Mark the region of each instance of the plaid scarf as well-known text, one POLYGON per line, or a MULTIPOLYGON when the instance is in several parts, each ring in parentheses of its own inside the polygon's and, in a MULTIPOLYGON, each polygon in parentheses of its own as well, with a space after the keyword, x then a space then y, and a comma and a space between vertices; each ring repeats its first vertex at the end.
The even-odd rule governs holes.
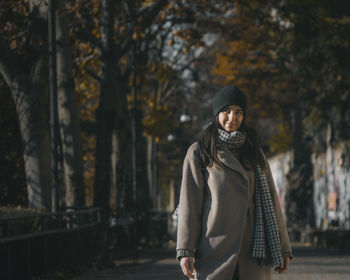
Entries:
MULTIPOLYGON (((282 259, 279 235, 275 211, 265 172, 263 168, 259 163, 255 167, 255 182, 255 224, 253 242, 251 252, 251 256, 261 264, 271 267, 275 267, 282 264, 282 259)), ((246 134, 241 131, 236 131, 229 133, 221 129, 218 129, 218 136, 217 140, 218 146, 225 146, 230 150, 234 150, 242 146, 245 142, 246 138, 246 134)))

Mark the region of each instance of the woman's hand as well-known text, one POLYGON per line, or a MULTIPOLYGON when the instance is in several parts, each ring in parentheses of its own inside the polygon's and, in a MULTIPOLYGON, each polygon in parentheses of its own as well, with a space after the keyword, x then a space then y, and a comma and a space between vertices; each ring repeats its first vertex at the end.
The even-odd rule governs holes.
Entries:
POLYGON ((180 265, 185 276, 186 276, 190 278, 195 278, 194 273, 194 258, 192 257, 182 257, 180 261, 180 265))
POLYGON ((280 274, 286 272, 288 268, 290 260, 290 258, 288 257, 284 257, 283 259, 283 263, 278 267, 274 269, 274 270, 280 274))

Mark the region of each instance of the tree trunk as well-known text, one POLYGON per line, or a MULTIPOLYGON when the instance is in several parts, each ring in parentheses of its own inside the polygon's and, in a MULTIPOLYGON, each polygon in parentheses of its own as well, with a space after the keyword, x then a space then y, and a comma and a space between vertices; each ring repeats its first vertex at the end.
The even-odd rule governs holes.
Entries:
POLYGON ((303 109, 301 101, 295 109, 293 119, 293 137, 294 165, 287 175, 288 185, 286 196, 288 199, 286 202, 286 212, 288 219, 287 224, 292 230, 292 239, 298 239, 301 241, 311 241, 307 239, 310 238, 308 229, 314 227, 313 190, 313 173, 311 159, 311 153, 310 144, 304 136, 303 119, 303 109))
MULTIPOLYGON (((22 140, 24 157, 24 164, 26 177, 29 207, 38 208, 46 208, 50 209, 51 203, 51 189, 50 150, 48 118, 47 108, 48 100, 47 88, 46 84, 47 78, 47 59, 41 58, 36 61, 31 69, 30 74, 9 71, 5 64, 0 65, 0 71, 11 91, 15 103, 22 140)), ((6 56, 6 51, 2 53, 6 56)))
POLYGON ((112 209, 116 209, 117 210, 117 214, 119 214, 118 207, 119 203, 118 202, 120 199, 120 194, 118 193, 117 182, 117 164, 119 156, 119 147, 118 142, 117 129, 113 130, 112 138, 112 142, 111 163, 111 179, 110 202, 109 202, 112 209))
POLYGON ((136 194, 137 202, 137 208, 142 211, 151 207, 151 201, 149 198, 149 189, 147 177, 148 177, 147 160, 147 139, 143 135, 143 129, 141 121, 143 117, 141 110, 136 110, 136 135, 137 143, 136 147, 137 155, 137 166, 136 170, 137 176, 137 196, 136 194))
MULTIPOLYGON (((37 45, 33 45, 29 58, 24 58, 17 55, 10 49, 7 42, 0 38, 0 71, 11 91, 16 107, 23 145, 24 157, 24 165, 25 169, 28 193, 28 202, 30 207, 39 208, 51 208, 51 171, 49 131, 48 110, 48 94, 47 90, 48 72, 48 65, 47 52, 43 51, 43 46, 37 45)), ((31 18, 32 28, 31 32, 37 36, 47 36, 47 33, 41 32, 48 29, 37 23, 45 23, 47 15, 47 6, 43 1, 33 0, 30 4, 31 18)))
POLYGON ((102 10, 102 25, 101 36, 102 48, 101 53, 102 63, 101 90, 100 103, 96 113, 97 132, 96 147, 96 166, 94 186, 94 205, 103 209, 104 211, 104 218, 106 218, 107 211, 109 208, 109 200, 111 180, 111 163, 112 141, 112 135, 115 123, 117 101, 116 96, 119 90, 116 72, 117 65, 113 56, 113 29, 114 17, 113 0, 104 0, 102 10))
POLYGON ((132 207, 131 202, 132 176, 131 170, 132 168, 132 160, 131 156, 132 152, 130 122, 128 122, 129 119, 126 98, 126 93, 128 89, 128 85, 123 81, 128 81, 128 77, 121 77, 120 72, 116 72, 120 80, 118 91, 116 106, 115 125, 114 129, 115 157, 116 158, 115 167, 116 172, 113 174, 117 176, 112 179, 116 181, 116 193, 117 197, 116 204, 117 213, 122 216, 132 207))
POLYGON ((71 53, 69 43, 67 21, 66 15, 57 15, 56 22, 57 55, 58 107, 58 114, 59 118, 61 142, 62 144, 63 175, 64 195, 65 193, 64 202, 65 206, 85 206, 85 188, 83 172, 82 149, 82 144, 80 130, 80 123, 78 114, 78 110, 76 98, 74 90, 74 79, 72 73, 71 53))
POLYGON ((157 210, 158 208, 157 198, 158 194, 157 185, 157 172, 158 174, 157 167, 157 144, 152 136, 148 136, 147 139, 147 163, 148 185, 148 190, 149 188, 150 201, 152 201, 152 205, 154 210, 157 210))
POLYGON ((118 143, 117 166, 117 207, 119 215, 125 215, 132 207, 132 176, 131 169, 132 165, 131 158, 131 143, 130 139, 131 135, 131 131, 129 131, 127 127, 121 127, 123 128, 118 128, 117 133, 118 143))

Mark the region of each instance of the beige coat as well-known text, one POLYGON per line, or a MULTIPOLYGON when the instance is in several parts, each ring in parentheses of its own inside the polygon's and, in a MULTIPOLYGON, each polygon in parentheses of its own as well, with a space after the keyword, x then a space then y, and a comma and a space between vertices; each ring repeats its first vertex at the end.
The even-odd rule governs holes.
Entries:
MULTIPOLYGON (((243 256, 240 261, 239 270, 252 270, 251 266, 244 256, 248 256, 249 245, 241 243, 251 239, 254 219, 253 206, 249 207, 252 203, 252 191, 254 187, 254 172, 249 175, 234 155, 225 148, 218 149, 218 156, 223 166, 214 165, 201 170, 201 160, 199 154, 199 143, 194 143, 188 150, 183 167, 183 175, 180 196, 178 219, 177 250, 183 249, 194 252, 197 280, 231 280, 235 270, 239 255, 243 256), (246 252, 240 252, 241 246, 246 252)), ((276 190, 270 169, 266 160, 266 172, 275 208, 281 243, 282 255, 291 255, 291 246, 283 219, 276 190)), ((254 279, 268 279, 263 277, 254 279)))

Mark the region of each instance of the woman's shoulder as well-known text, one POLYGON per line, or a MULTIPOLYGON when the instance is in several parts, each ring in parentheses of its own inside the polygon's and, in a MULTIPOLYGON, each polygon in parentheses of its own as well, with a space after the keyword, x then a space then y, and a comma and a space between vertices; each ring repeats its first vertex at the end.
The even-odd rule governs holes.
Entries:
POLYGON ((199 157, 200 151, 200 143, 197 141, 190 145, 190 146, 187 151, 186 157, 199 157))
POLYGON ((197 141, 193 143, 189 146, 188 151, 199 151, 200 149, 200 145, 199 141, 197 141))

